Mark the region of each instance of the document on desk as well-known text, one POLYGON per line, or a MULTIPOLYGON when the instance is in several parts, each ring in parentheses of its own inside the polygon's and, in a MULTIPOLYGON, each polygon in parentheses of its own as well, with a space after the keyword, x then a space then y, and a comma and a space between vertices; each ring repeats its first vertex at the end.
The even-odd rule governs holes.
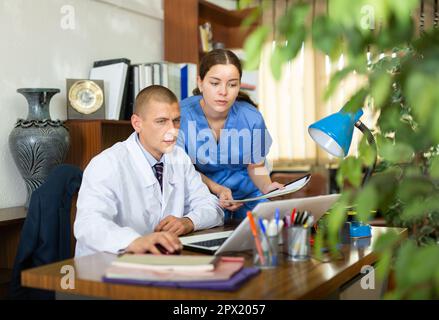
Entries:
POLYGON ((303 188, 303 187, 307 185, 311 178, 310 174, 305 175, 305 176, 287 183, 285 185, 283 189, 278 189, 261 196, 251 198, 236 200, 224 200, 225 202, 236 203, 242 203, 259 200, 264 199, 272 198, 296 192, 303 188))

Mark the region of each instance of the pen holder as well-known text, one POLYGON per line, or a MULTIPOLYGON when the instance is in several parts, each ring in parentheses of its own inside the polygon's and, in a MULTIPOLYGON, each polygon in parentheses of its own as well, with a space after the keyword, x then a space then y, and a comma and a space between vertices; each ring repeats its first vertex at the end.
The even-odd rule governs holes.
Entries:
POLYGON ((310 259, 310 254, 311 250, 310 245, 310 228, 305 228, 302 226, 293 226, 288 228, 287 229, 287 247, 288 259, 294 261, 305 261, 310 259))
POLYGON ((260 232, 259 233, 259 238, 261 241, 261 247, 263 256, 262 260, 260 256, 257 248, 254 244, 253 253, 253 261, 255 266, 262 268, 271 268, 275 267, 279 265, 279 235, 271 236, 267 236, 260 232))

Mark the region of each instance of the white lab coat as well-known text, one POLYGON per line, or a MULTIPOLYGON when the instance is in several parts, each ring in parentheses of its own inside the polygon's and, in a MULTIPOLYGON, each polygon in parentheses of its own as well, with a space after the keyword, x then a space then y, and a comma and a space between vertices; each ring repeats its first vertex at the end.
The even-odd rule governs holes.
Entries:
POLYGON ((191 219, 196 230, 222 225, 224 221, 224 214, 219 206, 217 198, 211 194, 183 149, 175 145, 172 152, 164 155, 163 194, 157 179, 135 138, 135 132, 126 141, 118 143, 93 158, 85 170, 77 202, 77 213, 74 225, 74 234, 77 240, 75 255, 77 257, 103 251, 113 253, 125 248, 134 240, 139 237, 153 232, 158 223, 168 215, 179 217, 185 216, 191 219))

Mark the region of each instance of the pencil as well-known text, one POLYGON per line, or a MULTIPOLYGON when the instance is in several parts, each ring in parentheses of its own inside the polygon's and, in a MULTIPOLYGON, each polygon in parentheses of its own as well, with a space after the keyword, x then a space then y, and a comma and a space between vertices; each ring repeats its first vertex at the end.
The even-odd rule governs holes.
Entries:
POLYGON ((265 265, 265 260, 262 249, 261 245, 257 232, 256 226, 251 211, 247 211, 247 216, 249 220, 251 231, 254 237, 256 248, 258 252, 260 258, 261 264, 265 265))

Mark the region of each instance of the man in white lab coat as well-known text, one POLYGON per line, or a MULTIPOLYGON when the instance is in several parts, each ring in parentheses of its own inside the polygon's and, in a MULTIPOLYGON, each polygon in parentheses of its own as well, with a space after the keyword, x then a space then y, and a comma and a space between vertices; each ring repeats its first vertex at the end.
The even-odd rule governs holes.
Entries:
POLYGON ((180 122, 180 110, 177 99, 169 89, 161 86, 151 86, 142 90, 137 97, 131 122, 135 131, 126 141, 118 143, 94 157, 85 169, 77 203, 77 213, 74 225, 74 233, 77 240, 75 256, 81 256, 103 251, 114 253, 122 251, 137 253, 149 252, 157 254, 164 251, 172 253, 183 248, 177 236, 197 230, 222 225, 224 220, 224 214, 218 204, 217 198, 211 194, 183 149, 175 146, 180 122))

